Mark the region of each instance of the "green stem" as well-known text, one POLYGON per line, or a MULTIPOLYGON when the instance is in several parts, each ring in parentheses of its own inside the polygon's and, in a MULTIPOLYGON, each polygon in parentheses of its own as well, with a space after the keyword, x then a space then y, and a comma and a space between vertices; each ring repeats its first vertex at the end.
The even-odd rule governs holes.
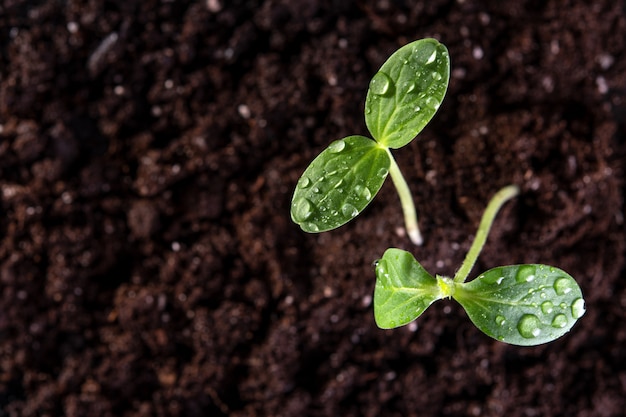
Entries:
POLYGON ((394 185, 397 190, 400 200, 404 216, 405 225, 406 231, 411 241, 418 246, 423 244, 423 239, 418 226, 417 216, 415 207, 409 187, 389 149, 387 148, 387 152, 390 158, 390 174, 394 185))
POLYGON ((515 185, 510 185, 502 189, 495 194, 490 201, 484 213, 474 240, 461 266, 455 275, 454 282, 459 283, 463 283, 466 279, 474 265, 484 245, 493 223, 495 217, 502 206, 506 202, 519 194, 519 187, 515 185))

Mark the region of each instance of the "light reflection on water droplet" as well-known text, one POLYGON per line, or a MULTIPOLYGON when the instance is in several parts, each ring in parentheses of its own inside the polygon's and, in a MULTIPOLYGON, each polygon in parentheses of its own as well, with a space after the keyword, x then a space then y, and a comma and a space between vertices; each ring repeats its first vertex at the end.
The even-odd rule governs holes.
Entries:
POLYGON ((566 316, 563 314, 557 314, 552 321, 551 326, 555 328, 562 328, 566 326, 568 321, 566 316))
POLYGON ((426 64, 430 64, 434 62, 436 58, 437 54, 437 51, 435 50, 434 49, 432 53, 429 57, 426 62, 426 64))
POLYGON ((386 177, 388 173, 389 172, 387 168, 380 168, 377 173, 379 177, 386 177))
POLYGON ((358 210, 352 204, 348 203, 347 203, 342 206, 341 210, 344 215, 350 217, 354 217, 358 214, 358 210))
POLYGON ((346 146, 346 142, 342 139, 334 142, 330 144, 328 150, 332 153, 338 153, 344 150, 346 146))
POLYGON ((522 283, 531 282, 535 279, 536 268, 533 266, 529 265, 525 265, 520 267, 516 276, 516 280, 518 283, 522 283))
POLYGON ((294 209, 294 217, 297 222, 302 222, 310 218, 313 212, 313 206, 311 202, 305 198, 300 198, 295 202, 294 209))
POLYGON ((540 327, 541 323, 539 319, 534 315, 530 314, 526 314, 519 320, 517 328, 521 336, 528 339, 535 338, 539 336, 541 332, 541 328, 540 327))
POLYGON ((372 196, 370 190, 365 186, 358 184, 360 185, 355 186, 355 191, 359 197, 363 198, 367 201, 370 201, 372 196))
POLYGON ((298 185, 299 187, 304 189, 305 188, 309 187, 311 183, 310 179, 307 177, 301 177, 301 178, 298 185))
POLYGON ((316 224, 312 223, 307 223, 307 229, 312 232, 317 232, 319 231, 319 227, 316 224))
POLYGON ((584 315, 586 311, 585 304, 584 300, 581 298, 577 298, 573 303, 571 308, 572 312, 572 315, 574 319, 578 319, 584 315))
POLYGON ((496 315, 495 321, 497 325, 501 326, 505 324, 506 320, 504 316, 498 315, 497 317, 496 315))
POLYGON ((379 95, 383 95, 387 93, 390 89, 392 82, 388 75, 382 72, 377 72, 373 77, 370 83, 369 87, 373 94, 379 95))
POLYGON ((548 301, 546 301, 541 304, 541 309, 544 314, 550 314, 553 310, 554 306, 552 302, 548 301))
POLYGON ((565 295, 571 291, 572 289, 569 280, 566 278, 558 278, 554 283, 554 288, 557 295, 565 295))
POLYGON ((426 100, 426 104, 430 107, 436 110, 439 108, 440 104, 440 102, 436 99, 433 97, 428 97, 426 100))

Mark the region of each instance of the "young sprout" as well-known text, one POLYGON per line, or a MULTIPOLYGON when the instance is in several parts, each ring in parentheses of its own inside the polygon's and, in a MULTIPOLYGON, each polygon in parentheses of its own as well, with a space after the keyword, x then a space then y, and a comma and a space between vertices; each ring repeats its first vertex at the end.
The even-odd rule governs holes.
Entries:
POLYGON ((435 39, 422 39, 401 47, 383 65, 370 82, 365 105, 365 119, 367 127, 374 140, 358 135, 345 137, 330 144, 306 169, 299 180, 292 199, 291 217, 304 231, 313 233, 327 231, 343 225, 363 211, 380 189, 386 178, 390 174, 399 196, 404 215, 407 234, 415 244, 420 245, 422 241, 414 205, 409 188, 389 149, 401 148, 411 142, 432 118, 443 100, 448 85, 450 64, 447 48, 435 39))
POLYGON ((485 334, 500 341, 516 345, 531 346, 550 342, 564 335, 585 312, 585 305, 580 288, 574 279, 564 271, 550 266, 534 264, 503 266, 488 270, 469 282, 465 281, 483 247, 495 216, 504 203, 518 194, 520 190, 515 186, 508 186, 498 192, 489 203, 481 221, 474 241, 461 267, 453 279, 440 276, 433 277, 420 265, 410 253, 399 249, 389 248, 376 264, 376 283, 374 297, 374 314, 377 325, 385 329, 394 328, 407 324, 417 318, 435 301, 445 298, 452 298, 461 304, 472 322, 485 334))

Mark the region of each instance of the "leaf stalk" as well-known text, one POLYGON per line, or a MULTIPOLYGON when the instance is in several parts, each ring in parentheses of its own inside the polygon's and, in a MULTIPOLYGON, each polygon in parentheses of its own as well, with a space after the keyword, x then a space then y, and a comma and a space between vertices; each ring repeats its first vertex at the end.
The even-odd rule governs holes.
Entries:
POLYGON ((465 282, 479 255, 486 241, 496 215, 504 203, 518 195, 520 191, 518 186, 514 185, 510 185, 503 188, 494 195, 490 201, 483 215, 477 232, 474 240, 461 266, 455 275, 453 281, 457 283, 461 283, 465 282))
POLYGON ((390 161, 390 168, 389 173, 399 196, 404 217, 406 232, 412 242, 416 245, 421 246, 423 243, 423 238, 419 229, 416 211, 411 192, 406 181, 399 168, 390 150, 386 148, 390 161))

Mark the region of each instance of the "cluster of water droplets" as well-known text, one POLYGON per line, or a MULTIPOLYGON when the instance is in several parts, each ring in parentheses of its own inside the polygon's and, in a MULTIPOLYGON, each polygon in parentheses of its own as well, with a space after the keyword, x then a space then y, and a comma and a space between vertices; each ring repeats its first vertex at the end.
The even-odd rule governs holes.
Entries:
MULTIPOLYGON (((295 221, 302 226, 304 230, 312 232, 333 228, 358 215, 359 208, 369 203, 375 193, 368 186, 366 180, 355 176, 353 163, 355 156, 347 151, 351 149, 349 141, 342 139, 330 144, 327 149, 327 159, 321 163, 318 176, 314 179, 308 177, 306 171, 297 184, 298 193, 292 204, 292 215, 295 221), (328 204, 329 201, 344 201, 338 204, 328 204)), ((376 174, 381 178, 385 178, 388 173, 387 168, 381 168, 376 174)))
MULTIPOLYGON (((572 303, 562 302, 556 305, 548 299, 548 291, 552 291, 559 297, 565 296, 573 291, 575 287, 571 279, 564 277, 559 277, 554 280, 551 287, 544 287, 529 290, 529 296, 539 291, 539 298, 545 300, 536 305, 539 309, 537 314, 529 313, 523 314, 514 325, 521 336, 527 339, 532 339, 540 336, 546 324, 556 329, 565 328, 570 322, 570 315, 575 321, 585 314, 585 304, 583 298, 576 298, 572 303)), ((519 267, 514 279, 517 284, 531 283, 536 279, 537 267, 532 265, 524 265, 519 267)), ((481 277, 485 283, 499 285, 505 282, 505 277, 493 270, 492 273, 481 277)), ((507 318, 499 313, 494 320, 496 325, 501 326, 509 325, 507 318)))

